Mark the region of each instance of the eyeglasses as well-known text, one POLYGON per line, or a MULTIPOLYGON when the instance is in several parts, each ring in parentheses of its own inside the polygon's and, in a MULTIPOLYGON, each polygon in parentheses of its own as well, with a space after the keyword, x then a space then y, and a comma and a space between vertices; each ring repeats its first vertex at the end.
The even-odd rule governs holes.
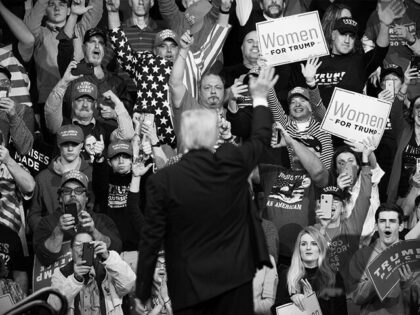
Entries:
POLYGON ((68 187, 65 187, 61 188, 61 193, 64 195, 70 195, 74 192, 76 195, 80 195, 87 191, 86 190, 86 189, 82 187, 78 187, 73 189, 68 187))

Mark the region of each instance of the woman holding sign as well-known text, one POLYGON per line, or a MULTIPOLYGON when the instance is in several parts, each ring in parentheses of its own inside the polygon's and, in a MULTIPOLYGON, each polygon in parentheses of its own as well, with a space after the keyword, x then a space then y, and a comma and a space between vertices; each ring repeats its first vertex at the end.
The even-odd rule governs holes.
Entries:
POLYGON ((299 234, 296 241, 290 268, 279 274, 279 285, 277 291, 276 302, 274 307, 287 303, 293 302, 300 310, 305 311, 305 298, 315 292, 323 315, 334 314, 347 315, 347 309, 344 285, 343 281, 339 273, 335 274, 329 265, 326 258, 327 246, 326 240, 316 228, 310 226, 303 229, 299 234))

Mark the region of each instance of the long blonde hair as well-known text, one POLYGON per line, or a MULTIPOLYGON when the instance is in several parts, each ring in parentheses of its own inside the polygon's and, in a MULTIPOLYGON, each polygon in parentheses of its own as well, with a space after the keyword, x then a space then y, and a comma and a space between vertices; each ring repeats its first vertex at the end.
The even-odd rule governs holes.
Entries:
POLYGON ((303 235, 308 234, 314 239, 318 246, 319 250, 319 257, 317 263, 318 268, 317 273, 316 282, 313 286, 314 291, 316 291, 326 287, 331 287, 335 285, 335 275, 326 258, 327 248, 327 243, 323 235, 314 227, 308 226, 303 229, 299 234, 296 241, 290 267, 287 276, 287 282, 289 294, 296 293, 302 293, 302 288, 300 282, 300 280, 304 278, 306 273, 304 264, 303 263, 300 252, 300 243, 303 235))

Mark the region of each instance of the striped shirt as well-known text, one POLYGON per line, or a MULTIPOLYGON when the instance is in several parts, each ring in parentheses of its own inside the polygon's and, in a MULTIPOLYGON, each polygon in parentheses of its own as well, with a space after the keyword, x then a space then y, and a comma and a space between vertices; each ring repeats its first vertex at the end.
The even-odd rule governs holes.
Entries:
POLYGON ((12 49, 12 45, 8 45, 6 46, 0 47, 0 65, 8 69, 11 74, 11 88, 9 93, 9 97, 14 101, 28 106, 32 106, 32 104, 29 91, 30 87, 30 81, 25 69, 22 65, 14 55, 12 49))
POLYGON ((183 83, 194 98, 198 98, 198 85, 201 79, 201 76, 209 70, 215 62, 223 47, 227 36, 230 30, 231 26, 224 27, 216 24, 209 34, 206 40, 200 49, 194 53, 189 50, 186 60, 186 67, 184 75, 183 83))
MULTIPOLYGON (((296 121, 287 115, 286 114, 273 89, 270 90, 268 97, 269 106, 273 114, 274 120, 279 123, 289 132, 290 136, 296 139, 303 139, 309 136, 311 136, 318 140, 321 144, 322 148, 320 159, 326 168, 330 169, 332 158, 334 152, 332 142, 331 135, 320 129, 320 123, 326 111, 319 94, 318 88, 314 89, 315 90, 309 89, 310 99, 309 101, 313 109, 313 114, 304 130, 299 131, 296 121)), ((292 149, 288 147, 289 157, 291 161, 294 154, 292 149)))
MULTIPOLYGON (((0 166, 0 223, 10 228, 18 234, 21 240, 25 255, 25 257, 28 253, 25 232, 25 218, 23 206, 23 199, 28 200, 33 196, 23 195, 20 191, 8 169, 3 163, 0 166)), ((29 172, 23 165, 19 164, 25 171, 29 172)))

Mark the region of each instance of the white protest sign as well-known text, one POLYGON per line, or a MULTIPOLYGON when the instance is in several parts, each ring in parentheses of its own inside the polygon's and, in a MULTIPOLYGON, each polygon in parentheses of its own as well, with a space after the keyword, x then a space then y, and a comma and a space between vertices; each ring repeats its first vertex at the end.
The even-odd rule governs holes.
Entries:
POLYGON ((322 312, 318 301, 315 292, 314 292, 309 295, 303 299, 304 311, 301 311, 294 303, 290 303, 286 304, 276 307, 276 315, 322 315, 322 312))
POLYGON ((310 57, 316 57, 328 55, 329 51, 323 33, 319 16, 317 11, 310 12, 284 17, 270 21, 261 22, 256 24, 259 40, 260 52, 263 58, 267 60, 267 64, 271 66, 291 63, 308 59, 310 57))
POLYGON ((321 125, 321 129, 338 137, 348 140, 358 142, 373 136, 375 141, 378 145, 383 134, 391 108, 392 104, 385 101, 380 100, 376 98, 339 88, 335 88, 328 108, 321 125))

